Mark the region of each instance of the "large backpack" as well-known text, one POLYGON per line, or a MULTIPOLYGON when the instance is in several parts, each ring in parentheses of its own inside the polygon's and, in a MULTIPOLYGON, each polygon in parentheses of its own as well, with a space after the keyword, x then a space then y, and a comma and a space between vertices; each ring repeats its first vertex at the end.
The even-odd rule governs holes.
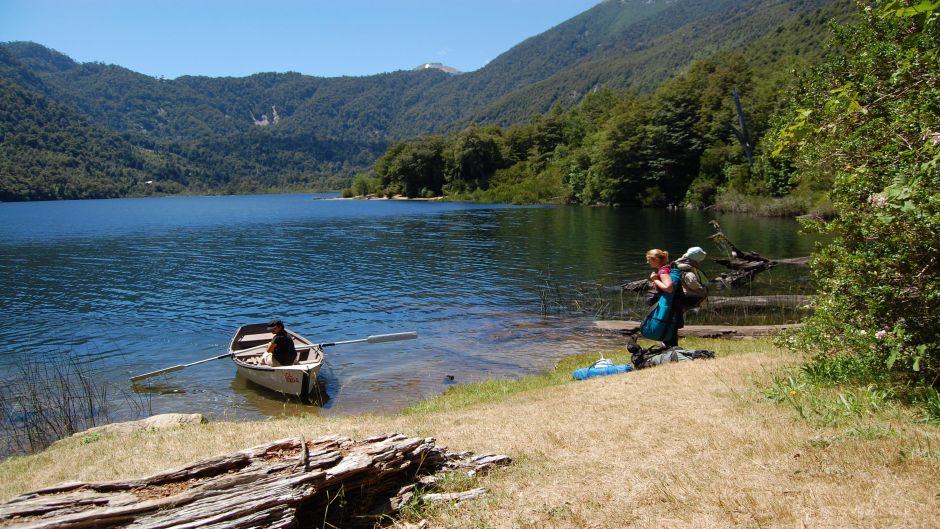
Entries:
POLYGON ((700 274, 704 276, 699 269, 686 259, 679 259, 672 265, 682 271, 681 280, 681 284, 683 292, 683 308, 688 309, 697 307, 703 303, 707 298, 708 294, 707 288, 700 279, 700 274))
POLYGON ((710 359, 715 357, 715 353, 709 350, 691 350, 678 347, 667 347, 659 345, 654 345, 647 349, 640 348, 634 341, 631 345, 628 341, 628 349, 631 353, 631 362, 636 369, 642 369, 668 363, 690 361, 700 359, 710 359))

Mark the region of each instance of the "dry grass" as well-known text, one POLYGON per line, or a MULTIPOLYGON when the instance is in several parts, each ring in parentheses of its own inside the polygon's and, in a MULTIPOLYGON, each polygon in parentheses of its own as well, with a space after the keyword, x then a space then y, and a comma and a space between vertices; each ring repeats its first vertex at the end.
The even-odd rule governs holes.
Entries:
POLYGON ((698 342, 724 354, 717 360, 663 366, 633 373, 532 390, 447 411, 390 416, 364 416, 333 419, 297 418, 248 423, 217 423, 166 431, 104 437, 85 444, 79 439, 64 441, 40 454, 8 460, 0 464, 0 494, 2 498, 63 480, 105 480, 135 477, 286 436, 340 434, 359 439, 385 430, 435 438, 451 448, 510 454, 516 463, 476 481, 491 491, 485 500, 458 505, 428 508, 412 515, 428 517, 434 527, 480 528, 761 527, 937 527, 940 510, 940 429, 914 423, 904 412, 879 418, 878 435, 849 435, 843 430, 815 425, 800 418, 792 408, 768 401, 761 396, 773 373, 796 360, 765 343, 698 342))

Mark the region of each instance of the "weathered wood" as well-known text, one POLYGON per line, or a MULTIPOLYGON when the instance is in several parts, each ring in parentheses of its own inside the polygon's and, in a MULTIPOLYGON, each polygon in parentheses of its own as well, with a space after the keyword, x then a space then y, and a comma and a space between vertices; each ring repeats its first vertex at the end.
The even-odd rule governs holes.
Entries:
POLYGON ((639 292, 648 291, 652 286, 652 282, 648 279, 638 279, 640 280, 631 281, 625 284, 621 287, 623 291, 639 292))
MULTIPOLYGON (((735 246, 725 234, 721 230, 720 225, 715 219, 709 222, 717 232, 709 237, 717 246, 728 254, 729 258, 724 264, 730 268, 737 269, 737 267, 749 262, 766 262, 770 260, 755 252, 742 250, 735 246)), ((719 259, 714 260, 721 262, 719 259)))
POLYGON ((809 266, 810 256, 799 257, 773 260, 777 263, 780 264, 807 267, 809 266))
POLYGON ((809 257, 801 257, 777 260, 771 260, 755 252, 742 250, 735 246, 722 231, 718 222, 713 220, 709 222, 717 232, 709 237, 717 246, 728 254, 729 258, 725 259, 715 258, 714 261, 732 270, 731 272, 721 274, 712 280, 720 288, 731 288, 749 283, 757 273, 773 268, 780 264, 786 264, 800 266, 808 266, 809 257))
POLYGON ((814 298, 806 295, 768 295, 766 296, 713 297, 709 297, 703 307, 709 310, 720 310, 730 308, 757 308, 780 307, 805 307, 810 305, 814 298))
MULTIPOLYGON (((679 337, 685 337, 690 336, 712 338, 745 338, 772 335, 786 330, 798 328, 801 324, 789 324, 787 325, 765 325, 743 326, 701 325, 688 325, 679 330, 679 337)), ((619 332, 626 334, 639 333, 641 322, 635 321, 613 320, 594 321, 594 326, 603 330, 619 332)))
POLYGON ((486 494, 487 490, 484 488, 477 488, 466 491, 453 493, 435 493, 427 494, 423 497, 424 501, 433 502, 449 502, 453 501, 460 502, 481 497, 486 494))
POLYGON ((476 472, 510 462, 506 456, 448 452, 429 438, 409 438, 400 434, 388 434, 357 442, 341 437, 325 437, 310 443, 301 438, 284 439, 235 453, 208 459, 180 469, 130 481, 95 483, 69 482, 21 495, 0 506, 0 525, 21 528, 131 527, 138 529, 156 529, 168 527, 217 528, 292 527, 314 519, 348 527, 373 525, 378 514, 396 510, 408 500, 400 497, 414 492, 405 485, 447 469, 471 469, 476 472))

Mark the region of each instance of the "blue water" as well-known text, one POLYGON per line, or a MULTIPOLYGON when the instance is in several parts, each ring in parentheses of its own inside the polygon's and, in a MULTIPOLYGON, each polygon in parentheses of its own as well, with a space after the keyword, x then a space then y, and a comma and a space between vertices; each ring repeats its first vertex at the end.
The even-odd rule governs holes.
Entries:
MULTIPOLYGON (((114 384, 116 400, 123 392, 145 400, 149 412, 204 412, 222 418, 249 418, 286 413, 346 413, 394 410, 446 389, 450 384, 543 371, 564 355, 618 345, 619 339, 591 330, 590 321, 602 310, 621 310, 624 303, 615 285, 648 275, 642 253, 654 245, 679 253, 692 244, 708 248, 709 216, 698 212, 570 207, 528 207, 432 202, 328 200, 325 194, 130 199, 0 204, 0 312, 6 325, 0 326, 0 378, 17 377, 16 367, 24 358, 72 358, 90 367, 103 383, 114 384), (329 349, 321 381, 330 400, 321 408, 292 406, 236 377, 231 361, 219 360, 133 386, 126 380, 132 375, 224 353, 230 337, 239 326, 276 318, 314 341, 350 340, 376 334, 417 330, 419 340, 372 345, 346 345, 329 349), (566 289, 571 311, 542 310, 556 288, 566 289)), ((808 255, 813 242, 797 235, 797 225, 790 220, 724 217, 720 217, 725 232, 740 246, 777 258, 808 255)))

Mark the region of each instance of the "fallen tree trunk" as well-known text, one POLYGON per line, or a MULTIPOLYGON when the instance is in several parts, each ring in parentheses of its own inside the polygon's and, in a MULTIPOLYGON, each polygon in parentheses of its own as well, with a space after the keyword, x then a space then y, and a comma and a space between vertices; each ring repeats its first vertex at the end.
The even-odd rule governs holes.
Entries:
POLYGON ((748 284, 752 281, 754 276, 759 272, 765 270, 770 267, 765 267, 757 269, 741 270, 736 270, 729 272, 725 272, 710 280, 720 290, 727 290, 748 284))
POLYGON ((704 308, 718 310, 732 308, 759 308, 782 307, 805 307, 811 304, 813 300, 813 296, 801 295, 769 295, 765 296, 716 297, 708 297, 704 308))
MULTIPOLYGON (((711 338, 746 338, 772 335, 786 330, 798 328, 800 324, 790 324, 788 325, 765 325, 743 326, 701 325, 688 325, 679 330, 679 337, 685 337, 689 336, 711 338)), ((611 320, 594 321, 594 326, 603 330, 620 332, 624 334, 632 334, 639 333, 641 322, 635 321, 611 320)))
POLYGON ((379 516, 395 511, 404 503, 403 495, 412 494, 413 483, 418 479, 447 469, 464 468, 476 473, 509 461, 509 457, 492 455, 473 457, 470 452, 454 453, 437 446, 431 438, 409 438, 399 434, 389 434, 356 442, 340 437, 327 437, 308 443, 302 437, 287 439, 199 462, 185 468, 140 479, 120 482, 89 483, 69 482, 21 495, 0 506, 0 525, 21 528, 131 527, 141 529, 173 527, 234 528, 307 526, 313 523, 344 527, 373 527, 379 516))
POLYGON ((718 247, 726 252, 729 257, 728 259, 715 258, 714 261, 730 269, 731 272, 722 273, 711 281, 721 288, 731 288, 747 284, 752 280, 757 273, 773 268, 780 264, 786 264, 800 266, 808 266, 809 257, 801 257, 777 260, 772 260, 765 257, 756 252, 740 250, 722 231, 718 222, 713 220, 709 222, 717 232, 709 237, 718 247))
POLYGON ((622 290, 636 292, 643 292, 649 290, 652 286, 652 282, 648 279, 638 279, 640 280, 631 281, 621 286, 622 290))
POLYGON ((778 264, 792 265, 794 266, 809 267, 810 256, 803 256, 801 257, 789 258, 783 259, 779 259, 773 260, 778 264))

